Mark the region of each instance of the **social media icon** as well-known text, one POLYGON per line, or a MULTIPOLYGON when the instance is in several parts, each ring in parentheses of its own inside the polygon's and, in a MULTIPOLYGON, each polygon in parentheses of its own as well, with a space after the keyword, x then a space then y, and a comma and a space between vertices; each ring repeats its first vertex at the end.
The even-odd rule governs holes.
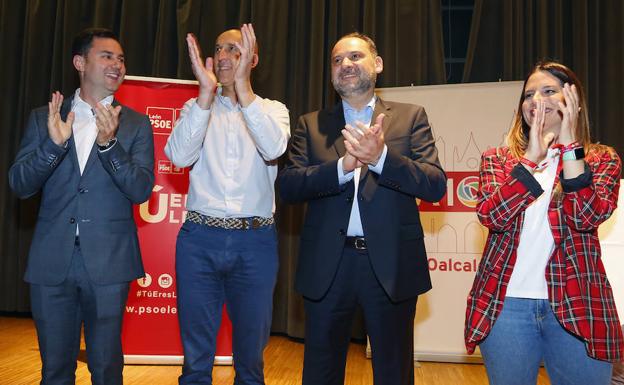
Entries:
POLYGON ((144 277, 137 279, 137 282, 139 286, 145 288, 150 286, 152 282, 152 278, 150 274, 146 273, 144 277))

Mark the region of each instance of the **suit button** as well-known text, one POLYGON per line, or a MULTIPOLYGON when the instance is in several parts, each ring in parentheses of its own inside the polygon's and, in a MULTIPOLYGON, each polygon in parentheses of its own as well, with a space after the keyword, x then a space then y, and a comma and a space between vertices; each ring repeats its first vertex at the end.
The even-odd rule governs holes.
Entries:
POLYGON ((346 198, 347 203, 348 202, 352 202, 353 201, 353 197, 350 196, 346 198))
POLYGON ((74 224, 76 222, 75 218, 71 218, 69 222, 71 223, 69 224, 74 224))
POLYGON ((346 235, 346 231, 344 229, 340 229, 338 233, 342 236, 346 235))

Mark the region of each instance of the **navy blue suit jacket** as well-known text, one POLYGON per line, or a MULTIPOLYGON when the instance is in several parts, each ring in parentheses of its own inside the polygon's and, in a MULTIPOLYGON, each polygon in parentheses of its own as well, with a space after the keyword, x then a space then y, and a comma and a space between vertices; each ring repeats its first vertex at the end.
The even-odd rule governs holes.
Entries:
POLYGON ((363 169, 359 184, 358 197, 354 197, 354 181, 341 186, 338 182, 337 162, 346 152, 341 131, 345 124, 342 102, 332 108, 311 113, 302 116, 292 137, 286 166, 280 173, 278 178, 280 197, 287 202, 308 202, 301 239, 295 286, 297 291, 314 300, 322 298, 329 288, 335 275, 344 245, 353 198, 357 198, 369 255, 375 275, 390 298, 397 301, 413 297, 430 289, 431 285, 419 213, 415 198, 433 201, 441 199, 446 191, 446 176, 439 162, 434 140, 424 109, 420 106, 386 101, 377 99, 372 122, 382 111, 386 116, 382 125, 388 151, 381 175, 363 169))
MULTIPOLYGON (((36 284, 53 285, 61 283, 67 276, 75 243, 76 227, 79 226, 81 248, 87 273, 95 284, 110 284, 128 282, 144 275, 133 213, 133 205, 146 201, 151 193, 154 180, 154 147, 151 126, 148 117, 123 106, 119 118, 119 127, 116 135, 118 142, 107 152, 99 152, 94 143, 82 176, 80 172, 73 136, 69 139, 66 148, 57 145, 49 138, 47 126, 48 106, 32 110, 25 133, 14 163, 8 172, 11 189, 21 198, 27 198, 41 191, 41 202, 28 260, 25 281, 36 284)), ((73 97, 65 100, 61 109, 61 116, 64 121, 70 110, 73 97)))

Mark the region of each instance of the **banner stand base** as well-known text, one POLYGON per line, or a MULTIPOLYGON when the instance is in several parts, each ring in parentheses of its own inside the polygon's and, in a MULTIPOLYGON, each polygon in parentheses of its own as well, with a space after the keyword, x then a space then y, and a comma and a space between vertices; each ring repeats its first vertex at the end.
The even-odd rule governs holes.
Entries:
MULTIPOLYGON (((173 355, 124 355, 124 364, 129 365, 183 365, 183 356, 173 355)), ((233 356, 225 356, 215 356, 215 360, 214 365, 233 365, 233 356)))

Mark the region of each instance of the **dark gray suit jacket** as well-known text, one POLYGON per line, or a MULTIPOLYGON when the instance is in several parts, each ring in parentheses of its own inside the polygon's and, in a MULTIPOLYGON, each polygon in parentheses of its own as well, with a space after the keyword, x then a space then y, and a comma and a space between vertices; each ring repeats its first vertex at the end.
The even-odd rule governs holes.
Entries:
MULTIPOLYGON (((81 248, 87 273, 95 284, 108 284, 128 282, 144 275, 133 213, 133 205, 146 201, 150 196, 154 180, 154 148, 151 126, 148 118, 124 106, 121 111, 117 134, 118 142, 109 151, 100 153, 94 143, 82 176, 80 172, 73 136, 69 140, 66 148, 55 145, 49 137, 47 126, 48 106, 32 110, 22 142, 14 163, 9 172, 9 182, 12 189, 20 198, 27 198, 41 191, 41 202, 36 226, 30 250, 25 281, 36 284, 53 285, 61 283, 67 275, 73 251, 77 225, 79 225, 81 248)), ((73 97, 65 100, 61 109, 61 115, 64 121, 70 110, 73 97)))
MULTIPOLYGON (((421 106, 377 100, 372 122, 382 112, 386 115, 383 126, 388 151, 381 175, 363 169, 357 196, 361 219, 374 272, 388 295, 396 301, 413 297, 430 289, 431 285, 418 208, 414 198, 430 201, 440 200, 446 192, 446 176, 439 162, 435 145, 425 111, 421 106)), ((341 187, 338 182, 337 161, 346 152, 341 131, 345 124, 342 103, 338 103, 335 107, 307 114, 301 117, 291 140, 286 167, 280 173, 278 178, 280 197, 288 202, 308 202, 304 227, 302 232, 295 286, 298 292, 311 299, 321 299, 332 283, 343 249, 355 189, 353 180, 341 187)))

